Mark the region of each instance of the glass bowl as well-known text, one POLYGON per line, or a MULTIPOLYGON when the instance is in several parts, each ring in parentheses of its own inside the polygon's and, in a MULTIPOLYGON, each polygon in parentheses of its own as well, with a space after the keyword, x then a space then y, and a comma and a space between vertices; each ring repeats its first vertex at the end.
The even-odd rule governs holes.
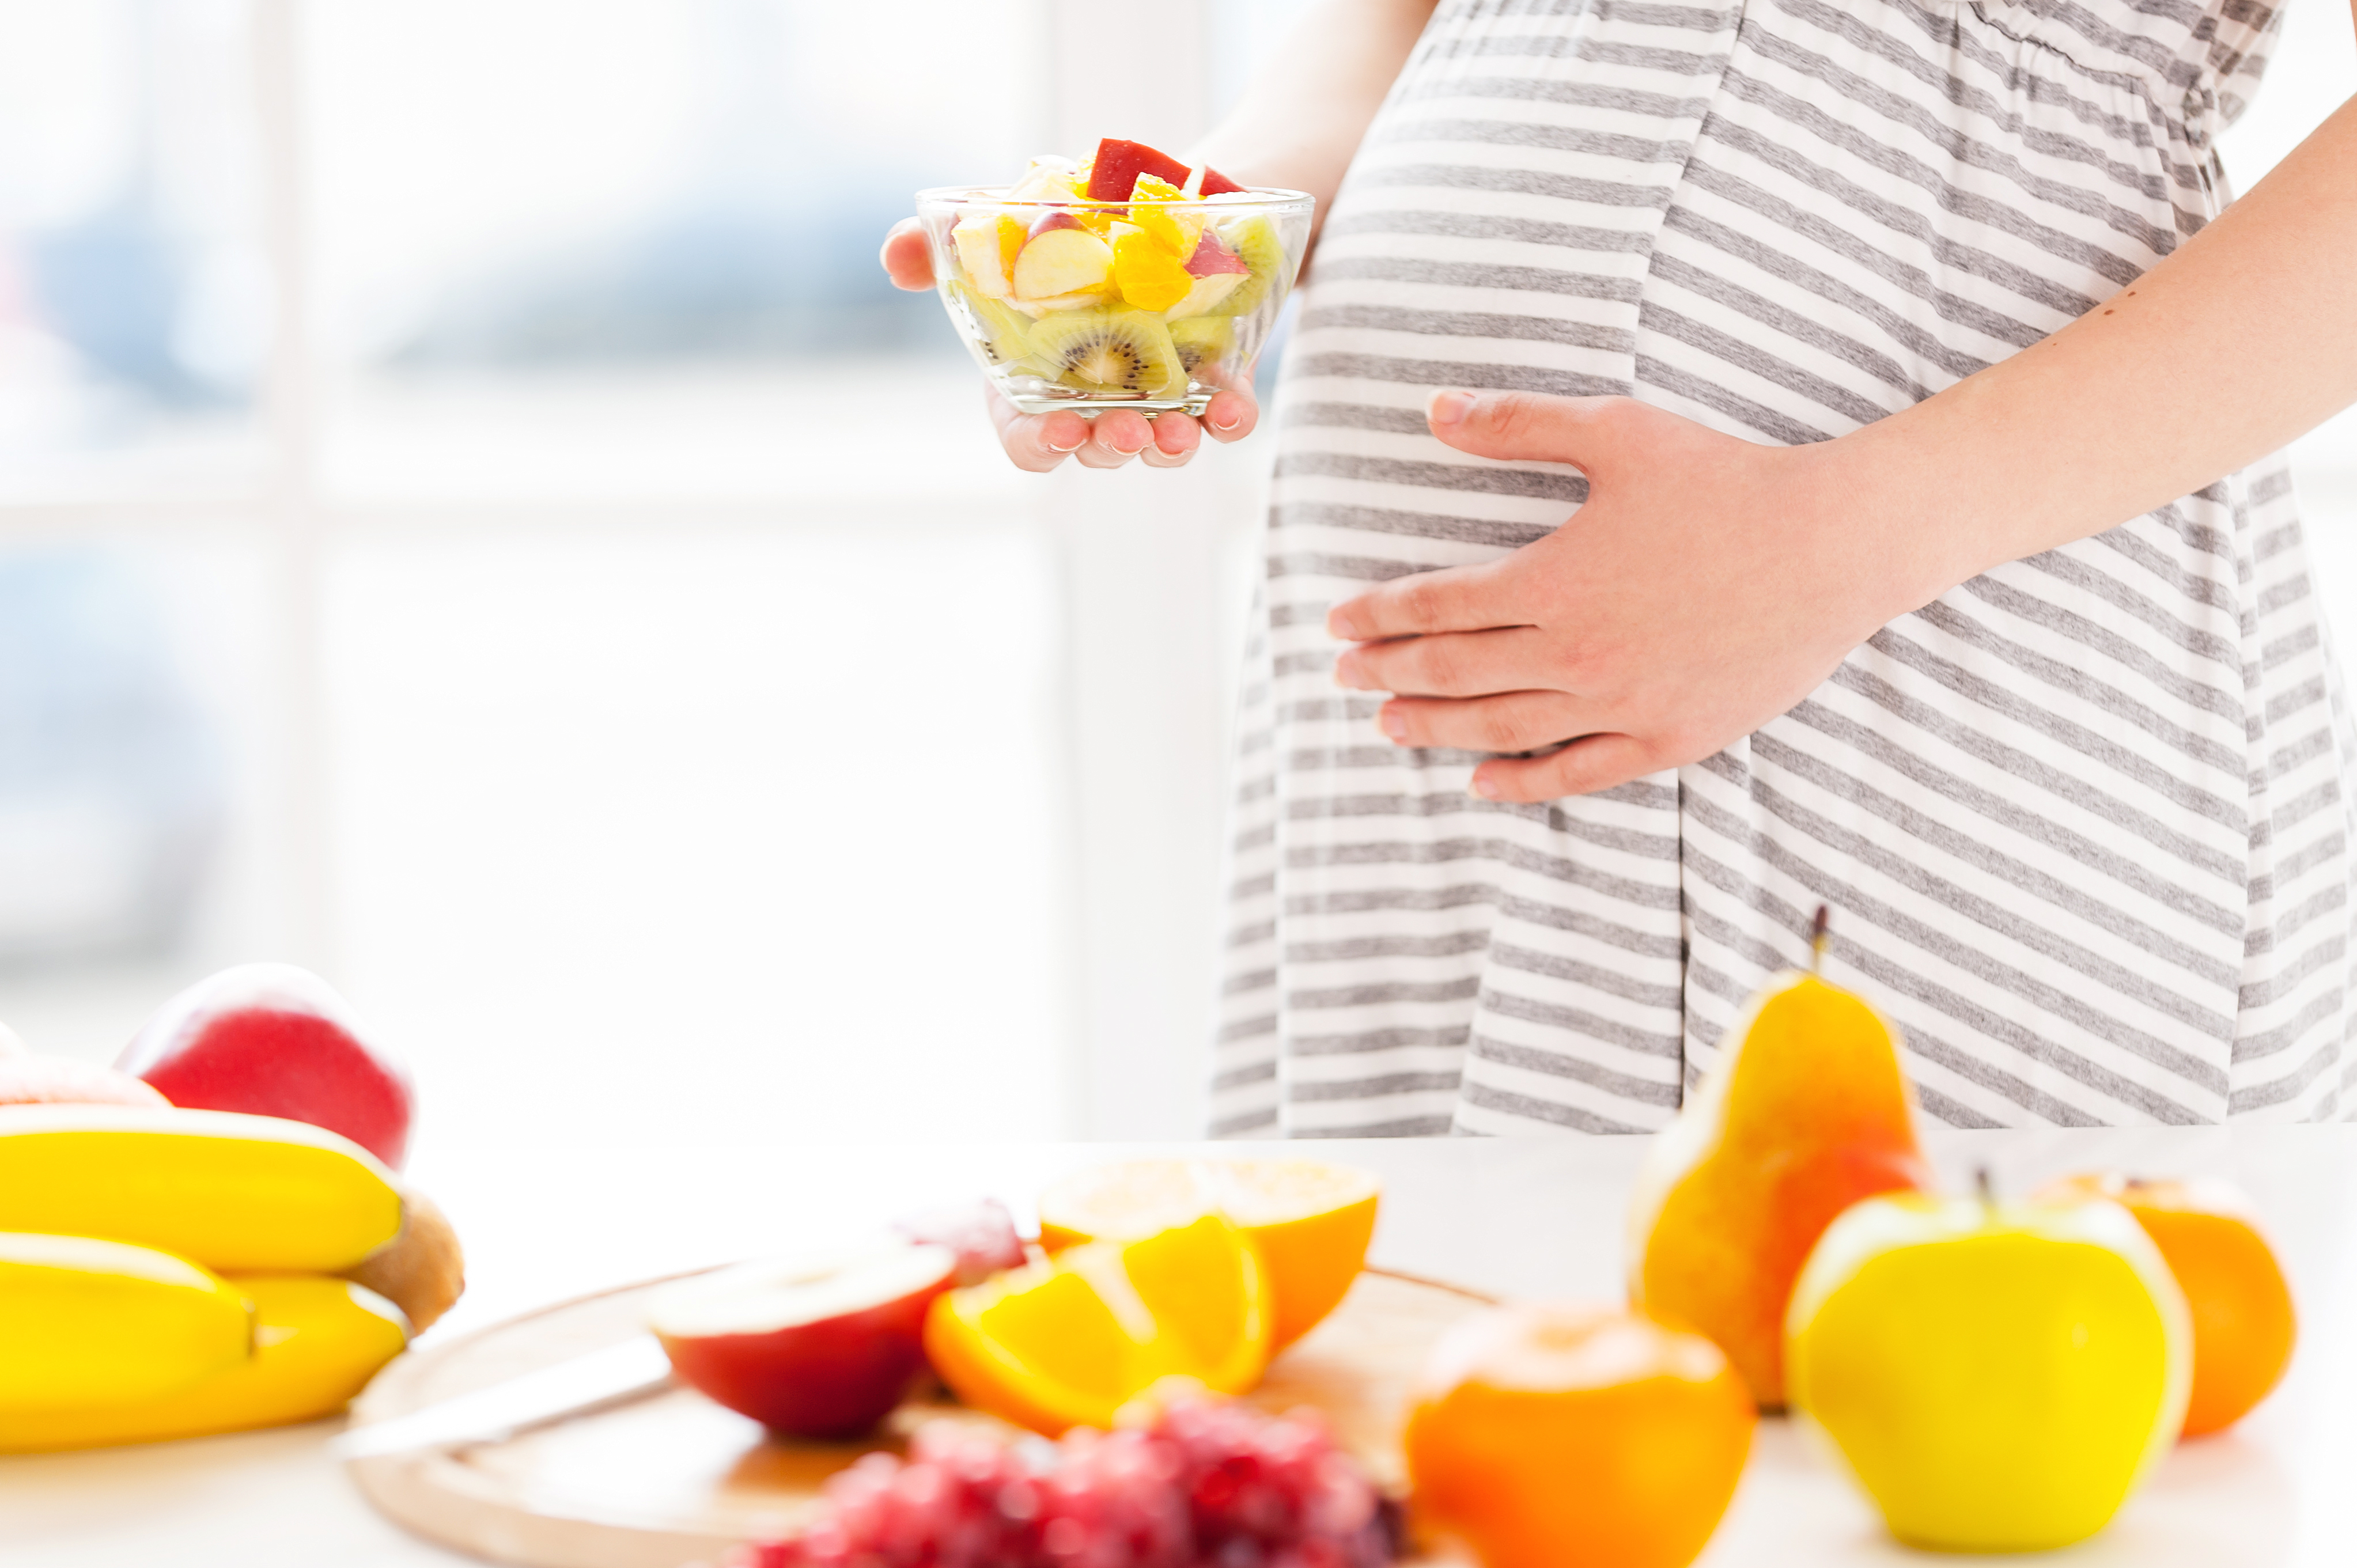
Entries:
POLYGON ((1135 204, 1067 200, 1008 200, 1008 188, 941 188, 918 192, 917 202, 942 300, 952 321, 987 376, 1016 408, 1031 414, 1069 408, 1086 414, 1111 406, 1200 414, 1219 389, 1245 383, 1299 268, 1308 243, 1314 199, 1301 192, 1257 188, 1194 199, 1135 204))

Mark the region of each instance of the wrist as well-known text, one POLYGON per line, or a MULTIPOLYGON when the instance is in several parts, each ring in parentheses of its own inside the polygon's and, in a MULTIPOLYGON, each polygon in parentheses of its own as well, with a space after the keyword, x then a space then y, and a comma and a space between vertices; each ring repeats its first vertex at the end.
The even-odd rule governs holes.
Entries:
POLYGON ((1938 431, 1919 417, 1928 405, 1920 405, 1835 439, 1794 448, 1812 510, 1831 559, 1854 579, 1862 613, 1878 628, 1925 605, 1956 585, 2010 558, 1990 525, 2007 515, 2005 510, 1978 497, 1968 466, 1948 459, 1938 431))

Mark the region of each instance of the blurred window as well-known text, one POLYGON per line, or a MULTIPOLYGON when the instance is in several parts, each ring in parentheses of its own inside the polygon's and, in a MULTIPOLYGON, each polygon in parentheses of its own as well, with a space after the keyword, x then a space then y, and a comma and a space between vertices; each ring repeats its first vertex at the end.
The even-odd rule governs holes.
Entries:
POLYGON ((0 0, 0 500, 80 495, 106 481, 220 488, 251 484, 261 452, 250 411, 267 346, 271 285, 258 225, 253 104, 244 7, 233 0, 0 0))

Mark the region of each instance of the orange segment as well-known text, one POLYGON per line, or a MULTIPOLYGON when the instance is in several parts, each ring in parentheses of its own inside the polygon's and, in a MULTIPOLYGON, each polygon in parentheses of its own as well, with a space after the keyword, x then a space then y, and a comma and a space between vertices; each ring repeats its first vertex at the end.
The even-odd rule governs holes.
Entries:
POLYGON ((1195 281, 1178 255, 1163 247, 1143 230, 1127 224, 1116 224, 1113 240, 1114 276, 1125 303, 1143 310, 1161 311, 1177 304, 1189 293, 1195 281))
POLYGON ((1244 1234, 1216 1214, 1200 1214, 1189 1221, 1134 1240, 1071 1247, 1055 1258, 937 1298, 928 1316, 924 1344, 934 1369, 966 1403, 1052 1437, 1077 1424, 1110 1429, 1117 1410, 1167 1376, 1190 1377, 1220 1393, 1242 1393, 1256 1383, 1269 1354, 1271 1318, 1267 1281, 1257 1251, 1244 1234))
POLYGON ((1339 1305, 1363 1265, 1380 1203, 1380 1178, 1364 1170, 1304 1160, 1157 1161, 1132 1162, 1083 1172, 1058 1182, 1040 1197, 1041 1244, 1051 1253, 1088 1240, 1144 1236, 1209 1212, 1223 1214, 1254 1241, 1265 1264, 1274 1301, 1272 1353, 1297 1340, 1339 1305))

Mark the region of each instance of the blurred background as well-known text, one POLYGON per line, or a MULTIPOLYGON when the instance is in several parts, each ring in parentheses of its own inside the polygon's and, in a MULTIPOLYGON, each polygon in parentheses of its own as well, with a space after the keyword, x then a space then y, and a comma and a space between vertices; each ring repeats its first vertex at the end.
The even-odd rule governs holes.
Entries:
MULTIPOLYGON (((1034 151, 1082 152, 1101 133, 1182 145, 1216 114, 1283 35, 1294 0, 0 0, 0 1015, 38 1047, 107 1060, 167 993, 226 962, 279 957, 320 969, 417 1065, 424 1149, 859 1137, 1186 1137, 1198 1132, 1215 968, 1224 731, 1267 442, 1212 453, 1185 473, 1017 475, 996 455, 973 372, 931 297, 896 295, 875 266, 877 242, 919 186, 1006 179, 1034 151)), ((2295 0, 2266 91, 2224 143, 2230 171, 2247 187, 2357 85, 2348 6, 2295 0)), ((2320 578, 2346 641, 2357 636, 2357 416, 2298 448, 2320 578)))

